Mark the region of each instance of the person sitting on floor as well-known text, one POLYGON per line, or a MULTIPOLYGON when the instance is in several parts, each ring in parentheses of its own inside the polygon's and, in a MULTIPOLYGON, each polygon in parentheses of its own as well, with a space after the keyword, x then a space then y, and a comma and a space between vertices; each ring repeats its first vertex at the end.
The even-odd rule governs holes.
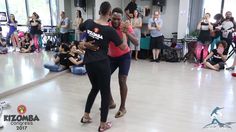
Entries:
POLYGON ((77 50, 76 54, 77 52, 80 56, 84 56, 85 52, 85 50, 81 49, 79 46, 79 45, 81 41, 72 41, 72 43, 71 44, 76 46, 77 47, 76 52, 77 50))
POLYGON ((21 44, 20 51, 18 52, 23 53, 30 53, 34 52, 35 49, 34 46, 32 39, 33 38, 31 38, 29 33, 24 33, 24 36, 20 42, 21 42, 21 44))
POLYGON ((205 67, 213 70, 219 71, 220 69, 224 69, 224 66, 227 58, 227 54, 225 48, 226 50, 227 44, 225 41, 221 41, 217 43, 217 48, 212 50, 209 55, 205 58, 203 64, 204 62, 205 67))
POLYGON ((6 46, 6 42, 4 41, 5 40, 0 38, 0 54, 4 54, 8 53, 8 48, 6 46))
POLYGON ((6 42, 2 39, 2 28, 0 23, 0 54, 5 54, 9 51, 8 50, 6 46, 6 42))
POLYGON ((52 72, 60 72, 67 69, 68 67, 68 60, 67 56, 69 49, 70 48, 66 45, 68 44, 64 44, 64 43, 60 45, 59 50, 59 54, 55 55, 54 58, 54 64, 44 64, 44 68, 48 69, 52 72))
POLYGON ((68 55, 68 65, 70 69, 70 70, 73 74, 80 75, 84 75, 86 72, 85 67, 83 67, 83 61, 77 52, 77 49, 75 45, 71 45, 70 47, 70 51, 68 55))

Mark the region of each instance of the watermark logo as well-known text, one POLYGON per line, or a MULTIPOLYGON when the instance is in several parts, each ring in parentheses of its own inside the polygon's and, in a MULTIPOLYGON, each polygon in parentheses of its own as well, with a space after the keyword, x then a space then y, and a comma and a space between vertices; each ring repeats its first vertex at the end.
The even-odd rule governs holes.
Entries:
POLYGON ((17 108, 18 113, 21 115, 25 114, 27 110, 26 106, 24 105, 19 105, 17 108))
POLYGON ((24 105, 19 105, 17 108, 18 115, 4 115, 4 122, 9 122, 10 124, 11 125, 16 127, 16 130, 26 130, 29 128, 27 127, 33 126, 35 122, 39 122, 40 120, 38 116, 39 115, 33 114, 35 115, 31 114, 26 114, 27 110, 27 107, 24 105))
POLYGON ((223 109, 225 108, 221 107, 216 107, 211 113, 210 115, 212 119, 211 123, 208 124, 203 127, 204 128, 218 128, 216 127, 221 128, 230 128, 232 129, 231 125, 236 123, 236 122, 224 122, 220 121, 220 119, 218 118, 222 117, 223 113, 222 115, 221 111, 223 109))

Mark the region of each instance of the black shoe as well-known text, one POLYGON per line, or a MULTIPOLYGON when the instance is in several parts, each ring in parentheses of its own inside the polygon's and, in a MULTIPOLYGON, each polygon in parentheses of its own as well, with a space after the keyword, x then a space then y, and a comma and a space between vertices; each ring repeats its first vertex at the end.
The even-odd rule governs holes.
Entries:
POLYGON ((92 119, 91 121, 91 118, 87 118, 83 116, 84 117, 82 117, 80 122, 83 123, 87 124, 85 123, 91 123, 92 119))
POLYGON ((150 62, 156 62, 156 60, 152 59, 151 58, 150 62))
POLYGON ((233 67, 235 66, 226 68, 226 70, 234 70, 235 68, 233 67))
POLYGON ((155 62, 159 63, 161 61, 158 59, 156 59, 155 62))

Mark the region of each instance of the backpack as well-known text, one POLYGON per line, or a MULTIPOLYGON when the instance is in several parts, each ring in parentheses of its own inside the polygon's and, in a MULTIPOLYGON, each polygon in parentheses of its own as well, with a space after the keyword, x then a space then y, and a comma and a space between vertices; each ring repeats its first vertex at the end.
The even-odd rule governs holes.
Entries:
POLYGON ((198 62, 203 62, 203 61, 208 55, 208 45, 202 44, 201 42, 197 42, 196 47, 194 53, 195 51, 195 55, 198 62))
POLYGON ((177 51, 173 48, 166 48, 168 49, 163 49, 163 59, 168 62, 179 62, 180 60, 178 56, 177 51))

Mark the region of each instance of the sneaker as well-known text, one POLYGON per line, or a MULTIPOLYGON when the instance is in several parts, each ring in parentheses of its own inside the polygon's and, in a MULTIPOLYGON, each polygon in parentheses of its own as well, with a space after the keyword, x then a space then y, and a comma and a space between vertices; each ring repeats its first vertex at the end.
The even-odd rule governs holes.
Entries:
POLYGON ((226 70, 234 70, 236 68, 233 66, 231 67, 226 68, 226 70))

